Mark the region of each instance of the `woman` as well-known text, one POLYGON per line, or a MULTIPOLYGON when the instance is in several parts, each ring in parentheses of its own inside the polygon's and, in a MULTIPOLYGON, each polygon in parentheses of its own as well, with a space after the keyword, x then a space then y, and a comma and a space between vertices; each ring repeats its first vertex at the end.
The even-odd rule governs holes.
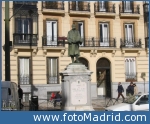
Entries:
POLYGON ((138 93, 138 89, 136 85, 137 84, 133 84, 134 88, 134 95, 137 95, 138 93))

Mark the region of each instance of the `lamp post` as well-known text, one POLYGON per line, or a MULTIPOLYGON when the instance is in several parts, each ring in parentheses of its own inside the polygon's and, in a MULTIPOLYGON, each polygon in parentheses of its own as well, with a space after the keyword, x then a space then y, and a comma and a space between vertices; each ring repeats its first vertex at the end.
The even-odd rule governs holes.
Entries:
POLYGON ((10 75, 10 49, 9 45, 10 47, 9 42, 10 38, 9 25, 9 1, 5 1, 5 21, 4 19, 5 23, 5 81, 10 81, 11 80, 10 75))

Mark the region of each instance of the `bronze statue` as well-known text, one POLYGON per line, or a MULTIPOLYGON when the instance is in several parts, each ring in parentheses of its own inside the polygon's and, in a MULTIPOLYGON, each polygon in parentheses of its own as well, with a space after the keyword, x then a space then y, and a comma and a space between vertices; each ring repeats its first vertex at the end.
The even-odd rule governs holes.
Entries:
POLYGON ((70 56, 72 61, 72 63, 79 63, 79 60, 78 59, 80 55, 79 46, 79 44, 82 44, 81 38, 80 34, 78 30, 76 30, 76 28, 75 24, 72 24, 72 30, 69 31, 68 34, 67 38, 68 42, 68 56, 70 56), (76 61, 74 61, 74 57, 76 57, 76 61))

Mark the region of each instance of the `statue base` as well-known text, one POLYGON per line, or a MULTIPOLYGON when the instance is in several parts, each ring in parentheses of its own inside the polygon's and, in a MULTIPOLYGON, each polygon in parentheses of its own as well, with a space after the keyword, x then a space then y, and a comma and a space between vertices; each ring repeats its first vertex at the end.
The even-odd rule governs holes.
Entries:
POLYGON ((67 66, 67 67, 64 71, 60 73, 62 77, 62 105, 62 109, 68 111, 92 111, 94 110, 92 106, 91 99, 91 76, 92 72, 89 70, 88 70, 86 66, 80 63, 72 63, 67 66))

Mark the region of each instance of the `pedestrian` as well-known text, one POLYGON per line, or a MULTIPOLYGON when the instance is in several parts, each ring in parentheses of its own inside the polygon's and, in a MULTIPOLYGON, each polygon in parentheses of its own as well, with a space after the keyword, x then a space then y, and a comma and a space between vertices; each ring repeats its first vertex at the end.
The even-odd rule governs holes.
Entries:
POLYGON ((124 89, 122 85, 121 86, 121 82, 119 82, 118 85, 118 90, 117 88, 118 94, 118 96, 116 100, 117 102, 119 98, 121 95, 123 99, 123 102, 125 98, 123 94, 122 94, 124 91, 124 89))
POLYGON ((138 93, 138 88, 135 83, 133 84, 134 88, 134 95, 137 95, 138 93))
POLYGON ((129 96, 133 96, 134 94, 134 89, 133 82, 130 82, 130 84, 127 89, 127 91, 129 95, 129 96))
POLYGON ((20 109, 22 109, 24 105, 22 103, 23 94, 23 90, 21 88, 19 84, 18 86, 18 90, 19 102, 20 109))
POLYGON ((57 102, 60 102, 61 105, 61 101, 62 97, 60 93, 61 92, 57 92, 55 96, 54 107, 55 107, 57 102))

